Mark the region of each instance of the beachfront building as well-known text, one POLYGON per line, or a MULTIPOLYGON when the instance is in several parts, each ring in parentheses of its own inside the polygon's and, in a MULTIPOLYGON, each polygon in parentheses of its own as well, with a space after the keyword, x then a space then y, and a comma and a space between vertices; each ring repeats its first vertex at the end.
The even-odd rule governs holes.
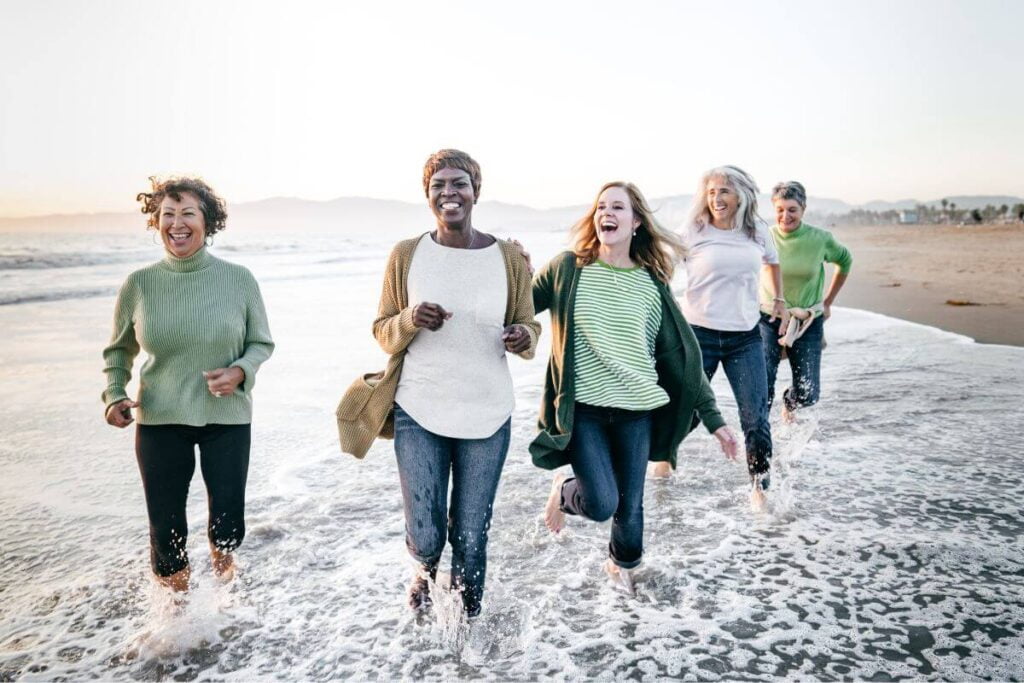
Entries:
POLYGON ((898 219, 900 224, 915 224, 919 222, 919 216, 917 210, 900 210, 898 219))

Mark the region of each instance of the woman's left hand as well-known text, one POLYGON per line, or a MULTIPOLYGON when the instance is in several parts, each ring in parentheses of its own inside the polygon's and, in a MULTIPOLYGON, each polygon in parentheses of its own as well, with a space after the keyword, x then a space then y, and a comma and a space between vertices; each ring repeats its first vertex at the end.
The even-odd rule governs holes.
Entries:
POLYGON ((712 434, 719 441, 720 447, 724 455, 730 460, 736 461, 738 450, 738 442, 736 436, 727 425, 723 425, 712 434))
POLYGON ((784 336, 787 332, 790 315, 784 301, 773 300, 772 313, 769 322, 773 322, 777 317, 780 321, 779 330, 779 337, 784 336))
POLYGON ((526 351, 529 347, 531 340, 529 332, 522 325, 514 324, 504 328, 502 338, 507 352, 517 354, 526 351))
POLYGON ((203 372, 203 375, 207 382, 208 389, 213 396, 218 397, 230 396, 245 379, 245 372, 235 365, 233 367, 221 368, 203 372))

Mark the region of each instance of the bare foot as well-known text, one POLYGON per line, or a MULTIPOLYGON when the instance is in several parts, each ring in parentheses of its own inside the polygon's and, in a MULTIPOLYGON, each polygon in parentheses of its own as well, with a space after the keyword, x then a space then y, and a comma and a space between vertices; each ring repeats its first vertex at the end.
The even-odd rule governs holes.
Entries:
POLYGON ((781 410, 781 416, 784 423, 789 424, 793 424, 797 420, 795 411, 789 410, 783 403, 781 410))
POLYGON ((235 563, 232 553, 222 551, 211 545, 210 548, 212 565, 216 576, 222 583, 227 583, 233 580, 235 575, 235 563))
POLYGON ((169 576, 164 576, 154 575, 157 582, 161 585, 177 593, 185 593, 189 590, 190 572, 189 566, 169 576))
POLYGON ((763 512, 766 510, 767 504, 766 494, 761 487, 759 482, 755 481, 750 493, 750 501, 751 507, 754 512, 763 512))
POLYGON ((559 472, 555 474, 553 478, 549 497, 546 503, 544 512, 545 524, 550 531, 557 534, 564 526, 564 521, 565 515, 561 508, 561 501, 562 487, 568 476, 564 473, 559 472))
POLYGON ((660 461, 655 464, 653 471, 653 476, 657 478, 667 478, 671 476, 672 472, 670 463, 666 461, 660 461))
POLYGON ((635 596, 635 588, 631 572, 632 570, 620 567, 609 558, 605 561, 604 566, 605 571, 611 580, 618 585, 630 596, 635 596))

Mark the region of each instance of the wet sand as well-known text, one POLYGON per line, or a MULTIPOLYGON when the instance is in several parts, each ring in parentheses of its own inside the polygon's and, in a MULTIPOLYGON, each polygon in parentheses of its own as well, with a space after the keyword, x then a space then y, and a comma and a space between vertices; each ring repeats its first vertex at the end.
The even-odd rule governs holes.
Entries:
POLYGON ((969 336, 979 342, 1024 346, 1024 224, 1013 225, 951 226, 838 226, 829 228, 854 254, 853 270, 836 305, 864 309, 940 328, 969 336))

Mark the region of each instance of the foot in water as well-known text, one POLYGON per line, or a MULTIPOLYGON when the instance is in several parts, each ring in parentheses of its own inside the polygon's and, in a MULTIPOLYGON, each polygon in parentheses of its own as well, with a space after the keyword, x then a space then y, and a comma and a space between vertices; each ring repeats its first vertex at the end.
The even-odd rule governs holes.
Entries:
POLYGON ((416 570, 407 590, 408 603, 410 608, 415 611, 428 608, 432 603, 430 595, 430 582, 436 579, 436 567, 432 568, 425 566, 421 566, 416 570))
POLYGON ((614 584, 620 587, 630 596, 635 596, 635 587, 632 574, 632 570, 617 566, 609 557, 604 564, 604 570, 614 584))
POLYGON ((660 461, 655 464, 653 471, 653 476, 657 478, 667 478, 671 476, 672 470, 670 463, 666 461, 660 461))
POLYGON ((769 487, 770 483, 770 472, 764 473, 752 476, 752 484, 750 496, 751 507, 756 512, 763 512, 767 506, 767 500, 765 492, 769 487))
POLYGON ((562 486, 569 477, 564 473, 559 472, 554 475, 548 500, 546 502, 544 514, 545 524, 550 531, 554 533, 559 533, 564 526, 565 513, 561 510, 562 494, 562 486))
POLYGON ((232 552, 221 551, 211 544, 210 549, 212 566, 217 579, 222 583, 229 583, 235 578, 236 568, 234 558, 232 552))

